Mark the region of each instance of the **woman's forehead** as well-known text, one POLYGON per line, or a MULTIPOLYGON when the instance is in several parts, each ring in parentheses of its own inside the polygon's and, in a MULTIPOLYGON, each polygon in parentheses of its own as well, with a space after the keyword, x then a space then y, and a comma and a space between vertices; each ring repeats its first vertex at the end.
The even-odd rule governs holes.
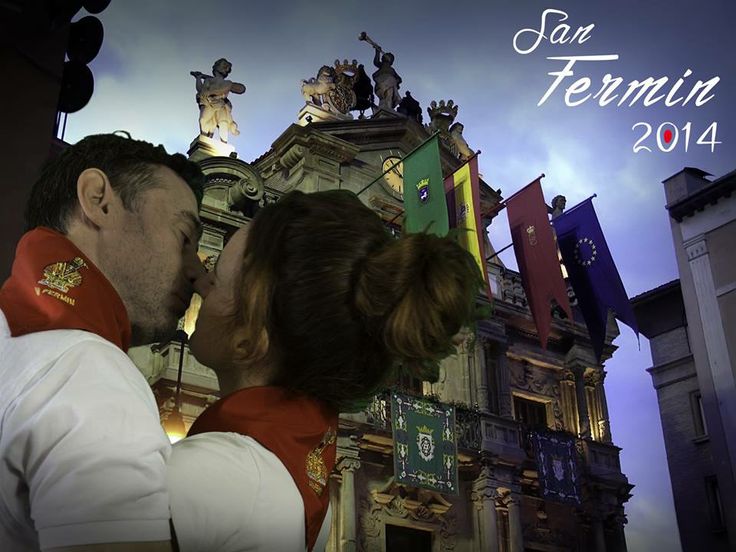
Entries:
POLYGON ((221 257, 226 257, 226 262, 232 262, 230 259, 243 256, 248 231, 248 227, 240 227, 230 238, 227 242, 221 254, 221 257))

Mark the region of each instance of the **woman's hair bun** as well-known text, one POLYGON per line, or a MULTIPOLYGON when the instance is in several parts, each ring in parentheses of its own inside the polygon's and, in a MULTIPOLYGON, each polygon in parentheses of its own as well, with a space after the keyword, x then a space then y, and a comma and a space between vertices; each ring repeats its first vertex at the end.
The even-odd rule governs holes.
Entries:
POLYGON ((366 318, 367 329, 371 332, 380 333, 389 355, 410 364, 439 360, 453 351, 452 337, 471 321, 475 308, 475 301, 482 282, 480 271, 474 258, 451 238, 422 233, 405 235, 388 244, 364 260, 356 282, 355 306, 366 318))

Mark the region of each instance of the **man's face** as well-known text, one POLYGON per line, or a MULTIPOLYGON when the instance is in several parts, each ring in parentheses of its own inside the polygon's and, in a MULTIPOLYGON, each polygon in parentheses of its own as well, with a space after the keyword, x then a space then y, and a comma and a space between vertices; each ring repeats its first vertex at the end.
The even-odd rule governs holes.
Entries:
POLYGON ((118 224, 106 234, 101 246, 100 259, 106 273, 124 302, 132 325, 134 346, 170 339, 176 329, 178 319, 183 315, 192 297, 194 281, 204 270, 197 256, 197 246, 201 231, 195 196, 184 180, 167 167, 157 166, 152 173, 158 185, 140 193, 137 199, 137 211, 122 211, 118 224))

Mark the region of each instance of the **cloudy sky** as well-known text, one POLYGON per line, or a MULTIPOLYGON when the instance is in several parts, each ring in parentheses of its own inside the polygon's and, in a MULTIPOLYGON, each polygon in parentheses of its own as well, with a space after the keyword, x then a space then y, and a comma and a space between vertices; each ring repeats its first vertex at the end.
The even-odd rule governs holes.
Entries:
MULTIPOLYGON (((426 107, 431 100, 452 99, 461 107, 457 119, 465 125, 465 136, 472 148, 482 150, 479 166, 485 180, 508 196, 544 171, 543 187, 548 201, 557 193, 567 196, 568 207, 596 192, 595 207, 630 297, 678 277, 661 181, 689 165, 720 176, 736 167, 736 70, 735 6, 732 0, 576 0, 395 1, 256 2, 114 0, 101 16, 106 33, 102 51, 92 65, 96 82, 95 94, 86 108, 69 117, 65 139, 73 143, 86 134, 124 129, 136 136, 184 153, 198 132, 193 70, 209 73, 214 59, 225 56, 234 64, 231 78, 248 86, 245 95, 231 97, 242 134, 232 141, 242 159, 250 162, 264 152, 295 118, 303 103, 298 83, 337 58, 357 59, 370 68, 373 49, 356 38, 362 30, 397 57, 394 67, 403 79, 402 90, 407 90, 426 107), (690 69, 675 97, 688 95, 697 81, 721 77, 705 104, 667 107, 662 99, 650 106, 611 103, 602 107, 594 97, 574 107, 565 104, 565 89, 579 78, 590 77, 590 93, 599 92, 605 74, 623 78, 622 91, 630 80, 667 77, 662 94, 690 69), (566 11, 570 31, 565 44, 552 44, 546 39, 526 55, 514 50, 514 36, 522 29, 540 30, 543 9, 566 11), (547 73, 561 70, 567 62, 547 57, 607 55, 619 55, 616 61, 577 61, 568 76, 541 106, 537 105, 555 79, 547 73), (690 139, 686 154, 684 130, 670 153, 660 152, 656 140, 658 126, 666 121, 681 129, 690 123, 690 139), (712 123, 717 123, 716 148, 695 143, 712 123), (654 131, 642 144, 653 150, 635 153, 631 150, 646 128, 636 123, 648 123, 654 131), (583 45, 569 40, 577 28, 595 24, 583 45)), ((615 443, 622 447, 622 468, 636 488, 628 505, 627 538, 631 552, 680 551, 655 392, 646 369, 652 363, 645 338, 639 347, 631 331, 622 326, 616 356, 606 364, 608 400, 615 443)), ((491 240, 498 249, 511 241, 503 212, 490 227, 491 240)), ((561 14, 550 14, 546 21, 545 37, 565 38, 555 29, 561 14)), ((528 31, 518 37, 518 50, 530 50, 538 35, 528 31)), ((516 266, 511 250, 501 258, 509 265, 516 266)))

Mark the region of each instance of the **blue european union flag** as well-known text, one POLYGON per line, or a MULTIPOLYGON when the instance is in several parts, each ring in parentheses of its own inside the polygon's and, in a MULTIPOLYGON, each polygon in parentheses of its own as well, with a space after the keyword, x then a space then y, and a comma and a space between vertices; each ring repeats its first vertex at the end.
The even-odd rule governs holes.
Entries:
POLYGON ((558 245, 582 314, 587 326, 596 356, 600 359, 604 342, 609 309, 613 311, 616 318, 627 325, 638 334, 638 327, 633 310, 603 234, 592 203, 591 197, 552 220, 557 236, 558 245))

